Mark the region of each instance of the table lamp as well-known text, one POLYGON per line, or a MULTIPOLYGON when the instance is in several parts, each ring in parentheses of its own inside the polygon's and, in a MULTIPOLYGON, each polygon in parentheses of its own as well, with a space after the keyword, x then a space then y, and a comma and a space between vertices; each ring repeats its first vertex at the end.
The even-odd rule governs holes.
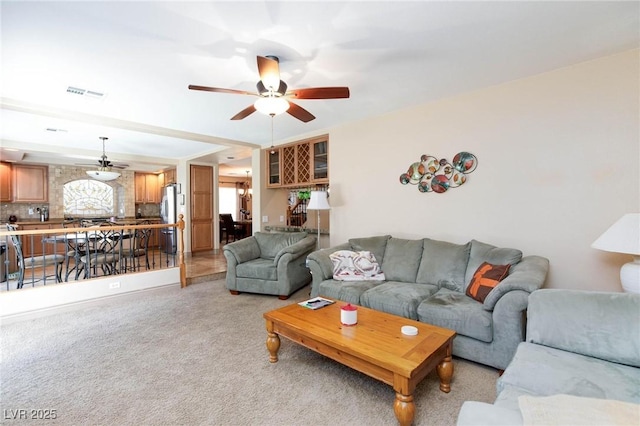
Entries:
POLYGON ((317 248, 320 249, 320 210, 330 210, 330 206, 328 202, 327 193, 326 191, 310 191, 310 200, 307 206, 307 210, 317 210, 317 248))
POLYGON ((633 256, 633 261, 623 265, 620 272, 620 277, 623 288, 625 292, 640 293, 640 213, 630 213, 624 215, 597 239, 590 247, 610 252, 629 254, 633 256))

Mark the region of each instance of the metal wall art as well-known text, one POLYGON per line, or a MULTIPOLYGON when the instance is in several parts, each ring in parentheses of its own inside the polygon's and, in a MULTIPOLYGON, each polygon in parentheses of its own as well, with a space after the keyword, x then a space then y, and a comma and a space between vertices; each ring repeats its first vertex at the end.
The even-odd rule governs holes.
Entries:
POLYGON ((445 158, 439 160, 435 157, 427 155, 422 155, 420 161, 412 164, 406 173, 401 174, 399 180, 404 185, 409 184, 418 185, 419 192, 427 192, 444 193, 450 188, 455 188, 465 183, 467 179, 466 175, 474 171, 478 163, 477 159, 473 154, 466 152, 460 152, 454 156, 452 163, 449 163, 445 158))

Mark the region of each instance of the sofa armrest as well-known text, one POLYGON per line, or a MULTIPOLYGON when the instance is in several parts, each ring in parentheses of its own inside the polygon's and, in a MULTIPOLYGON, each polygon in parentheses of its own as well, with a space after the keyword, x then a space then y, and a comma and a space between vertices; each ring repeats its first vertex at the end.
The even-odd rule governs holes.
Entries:
POLYGON ((274 258, 274 264, 277 265, 283 255, 287 254, 291 254, 291 258, 292 260, 306 254, 315 247, 317 241, 315 236, 308 236, 292 245, 286 247, 282 249, 278 252, 274 258))
POLYGON ((533 292, 529 298, 527 330, 527 341, 583 355, 636 367, 640 367, 640 295, 627 293, 603 292, 554 289, 545 289, 533 292))
POLYGON ((307 262, 312 274, 320 280, 320 282, 333 277, 333 264, 330 258, 330 255, 335 252, 341 250, 352 250, 348 242, 334 247, 319 250, 312 253, 307 257, 307 262))
POLYGON ((520 262, 511 267, 510 274, 489 293, 484 301, 484 310, 493 310, 498 300, 509 291, 520 290, 530 293, 541 288, 544 284, 549 268, 549 263, 548 259, 538 256, 524 256, 520 262))
POLYGON ((252 236, 227 244, 222 248, 226 258, 227 256, 232 255, 237 264, 243 263, 260 257, 261 252, 259 246, 255 237, 252 236))
POLYGON ((351 250, 351 247, 349 243, 344 243, 337 246, 325 249, 318 250, 313 252, 307 256, 307 264, 310 270, 312 276, 311 297, 317 297, 320 283, 333 277, 333 264, 330 258, 330 254, 340 250, 351 250))

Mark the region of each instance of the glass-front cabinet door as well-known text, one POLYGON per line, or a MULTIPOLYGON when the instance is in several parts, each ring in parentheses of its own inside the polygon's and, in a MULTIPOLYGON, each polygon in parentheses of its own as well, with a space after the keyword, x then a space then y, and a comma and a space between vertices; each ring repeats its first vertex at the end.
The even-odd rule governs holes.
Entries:
POLYGON ((281 148, 277 148, 272 150, 267 150, 266 154, 267 162, 267 187, 277 187, 281 186, 281 148))
POLYGON ((321 140, 323 141, 312 142, 312 180, 314 183, 323 182, 321 183, 328 182, 328 140, 321 140))

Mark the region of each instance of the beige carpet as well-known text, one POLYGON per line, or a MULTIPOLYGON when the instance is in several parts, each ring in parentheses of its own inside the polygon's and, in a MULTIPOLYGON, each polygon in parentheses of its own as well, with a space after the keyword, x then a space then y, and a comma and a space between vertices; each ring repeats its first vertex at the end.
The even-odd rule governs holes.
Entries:
MULTIPOLYGON (((57 420, 51 421, 33 420, 38 424, 89 425, 360 425, 397 425, 393 410, 394 393, 392 388, 284 339, 279 352, 279 362, 270 365, 265 345, 266 333, 261 313, 308 297, 309 288, 303 288, 285 302, 274 297, 244 294, 232 296, 225 290, 223 280, 192 285, 184 289, 173 287, 110 299, 100 303, 40 318, 1 326, 1 424, 23 424, 31 422, 7 420, 17 410, 56 410, 57 420)), ((433 372, 417 387, 415 425, 454 425, 461 405, 466 399, 493 402, 497 370, 455 358, 451 394, 439 392, 437 376, 433 372)))

